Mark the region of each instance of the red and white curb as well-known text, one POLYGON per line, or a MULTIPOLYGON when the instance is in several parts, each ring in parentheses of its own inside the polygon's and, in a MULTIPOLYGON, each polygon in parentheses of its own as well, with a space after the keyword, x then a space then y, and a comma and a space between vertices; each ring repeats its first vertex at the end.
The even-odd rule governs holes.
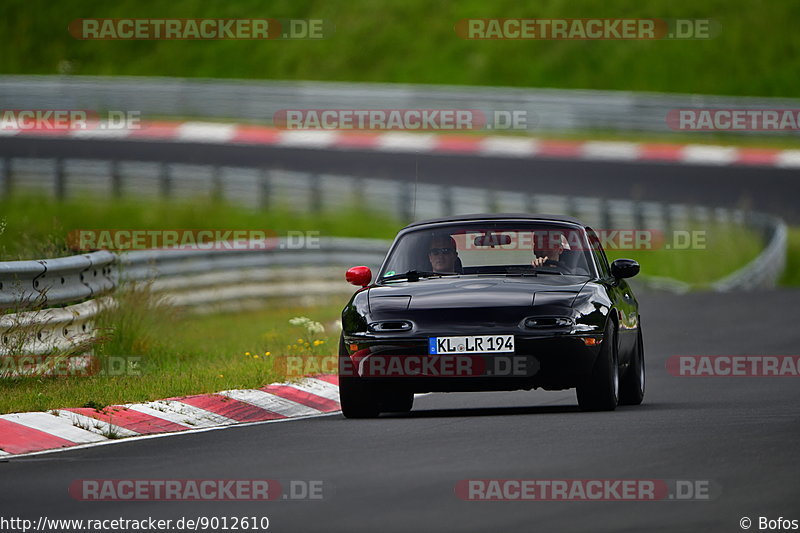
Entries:
POLYGON ((285 420, 294 418, 326 415, 340 411, 338 377, 334 375, 319 375, 292 382, 268 385, 260 389, 244 390, 229 390, 216 393, 172 398, 150 402, 107 407, 101 410, 90 408, 71 408, 40 412, 15 413, 0 416, 0 456, 8 456, 117 441, 124 438, 222 427, 237 424, 285 420))
POLYGON ((709 165, 743 165, 800 168, 800 150, 738 147, 695 144, 646 143, 539 139, 530 137, 494 136, 398 132, 367 132, 332 130, 287 130, 264 126, 199 122, 186 122, 143 122, 138 129, 104 129, 100 125, 92 129, 79 130, 59 129, 0 130, 0 136, 63 137, 81 139, 127 140, 258 145, 293 148, 355 150, 402 153, 427 153, 447 155, 457 154, 490 157, 545 158, 640 162, 658 162, 709 165))

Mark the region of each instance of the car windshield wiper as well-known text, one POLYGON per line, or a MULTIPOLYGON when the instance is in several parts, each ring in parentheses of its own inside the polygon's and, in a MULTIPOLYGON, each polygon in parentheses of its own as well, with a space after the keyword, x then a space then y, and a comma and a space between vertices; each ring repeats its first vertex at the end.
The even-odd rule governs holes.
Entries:
POLYGON ((505 270, 497 272, 498 274, 502 274, 506 276, 537 276, 537 272, 535 269, 528 267, 511 267, 505 270))
POLYGON ((539 274, 562 275, 562 273, 556 270, 534 269, 527 269, 523 270, 522 269, 518 270, 510 270, 505 273, 506 276, 538 276, 539 274))
POLYGON ((409 281, 419 281, 419 279, 424 278, 439 277, 451 275, 455 275, 455 273, 445 273, 426 271, 411 270, 404 273, 381 277, 381 281, 387 281, 405 279, 409 281))

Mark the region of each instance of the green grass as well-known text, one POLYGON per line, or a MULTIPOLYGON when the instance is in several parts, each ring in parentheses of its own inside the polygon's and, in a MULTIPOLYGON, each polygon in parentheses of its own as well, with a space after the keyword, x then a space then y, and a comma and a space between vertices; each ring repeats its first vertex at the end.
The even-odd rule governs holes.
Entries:
POLYGON ((72 254, 67 246, 66 237, 70 231, 82 229, 217 229, 273 231, 281 237, 289 231, 317 231, 323 236, 341 236, 383 238, 391 239, 403 225, 383 215, 360 208, 356 210, 344 207, 335 213, 307 214, 293 212, 277 207, 264 210, 245 209, 227 203, 196 199, 172 200, 148 200, 132 197, 114 200, 96 200, 89 196, 76 196, 60 202, 35 193, 21 193, 0 199, 0 224, 5 224, 4 231, 0 232, 0 260, 35 259, 72 254))
POLYGON ((800 3, 792 0, 753 2, 746 0, 674 0, 670 2, 619 0, 599 3, 589 0, 527 2, 496 0, 489 4, 481 0, 442 1, 342 0, 247 0, 199 3, 192 0, 161 2, 142 0, 54 2, 43 0, 9 0, 0 4, 0 29, 8 45, 0 58, 0 72, 33 74, 132 75, 426 83, 628 90, 798 97, 797 74, 800 69, 800 39, 794 26, 800 15, 800 3), (336 32, 330 39, 294 41, 77 41, 66 31, 70 20, 88 17, 124 18, 217 17, 323 18, 335 23, 336 32), (468 41, 455 36, 454 25, 459 19, 472 17, 571 18, 604 17, 649 18, 712 18, 722 27, 719 36, 706 40, 662 41, 468 41))
MULTIPOLYGON (((384 215, 359 209, 340 209, 335 213, 303 214, 282 209, 257 210, 245 209, 222 202, 198 199, 178 201, 146 200, 130 197, 122 199, 98 201, 88 197, 74 197, 61 202, 37 194, 17 194, 0 200, 0 221, 6 225, 0 236, 0 260, 33 259, 70 254, 65 237, 73 229, 250 229, 271 230, 282 236, 288 231, 318 231, 322 235, 392 239, 403 224, 384 215)), ((639 260, 644 274, 670 277, 691 283, 703 285, 722 277, 747 263, 757 255, 763 246, 758 236, 741 228, 711 224, 697 229, 705 232, 704 248, 678 249, 675 245, 654 250, 608 250, 611 259, 624 256, 639 260)))
POLYGON ((788 231, 787 248, 787 257, 786 268, 780 282, 781 285, 788 286, 800 286, 800 227, 790 227, 788 231))
POLYGON ((693 229, 699 240, 695 241, 697 245, 690 245, 684 239, 685 232, 679 237, 665 236, 664 246, 649 250, 606 250, 609 261, 623 257, 634 259, 640 263, 642 274, 649 276, 666 277, 688 282, 698 288, 704 287, 752 261, 762 250, 764 245, 757 233, 741 228, 735 228, 715 223, 693 229))
POLYGON ((255 312, 201 316, 181 315, 177 310, 162 305, 145 289, 123 291, 118 295, 119 309, 104 314, 98 323, 102 339, 95 351, 102 368, 107 368, 108 375, 12 378, 1 380, 0 413, 32 411, 82 406, 99 408, 122 403, 150 401, 170 397, 240 388, 256 388, 285 379, 281 367, 272 368, 275 357, 290 354, 328 355, 337 353, 338 329, 333 323, 340 317, 342 303, 311 308, 303 308, 286 304, 255 312), (325 332, 311 336, 304 328, 290 325, 288 321, 299 314, 325 324, 325 332), (122 372, 111 372, 108 368, 127 368, 122 372), (107 361, 116 361, 116 366, 108 366, 107 361), (298 343, 301 338, 311 344, 298 343), (313 347, 314 340, 323 342, 313 347))

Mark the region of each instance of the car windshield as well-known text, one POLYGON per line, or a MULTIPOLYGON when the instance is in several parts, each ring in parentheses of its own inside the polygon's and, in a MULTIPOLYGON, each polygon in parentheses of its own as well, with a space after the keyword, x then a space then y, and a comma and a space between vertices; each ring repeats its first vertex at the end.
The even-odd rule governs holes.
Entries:
POLYGON ((387 281, 408 279, 412 281, 425 277, 438 277, 444 275, 548 275, 595 276, 589 247, 585 232, 581 227, 569 224, 537 222, 476 222, 437 226, 408 232, 399 239, 385 262, 379 278, 387 281))

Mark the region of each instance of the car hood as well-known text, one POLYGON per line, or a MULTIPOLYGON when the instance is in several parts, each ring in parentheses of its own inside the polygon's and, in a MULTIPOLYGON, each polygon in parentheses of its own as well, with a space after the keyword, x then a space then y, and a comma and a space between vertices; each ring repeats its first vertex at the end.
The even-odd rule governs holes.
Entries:
POLYGON ((574 299, 589 279, 570 276, 541 275, 521 277, 451 277, 424 279, 416 282, 403 282, 372 286, 368 292, 369 312, 379 314, 384 311, 451 309, 510 307, 527 307, 545 305, 571 306, 574 299))

